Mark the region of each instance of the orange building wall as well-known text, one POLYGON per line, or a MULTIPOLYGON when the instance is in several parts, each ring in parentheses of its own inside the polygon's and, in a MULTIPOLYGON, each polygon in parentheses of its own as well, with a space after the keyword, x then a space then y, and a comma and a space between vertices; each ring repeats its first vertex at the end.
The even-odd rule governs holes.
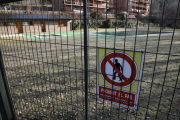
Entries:
POLYGON ((114 11, 117 11, 117 13, 128 12, 128 15, 133 15, 134 13, 134 15, 139 13, 140 14, 147 14, 149 13, 148 9, 150 8, 148 7, 150 2, 146 0, 113 0, 113 5, 114 11))
MULTIPOLYGON (((79 8, 83 9, 83 0, 79 0, 79 3, 78 0, 72 0, 73 4, 70 4, 66 3, 66 0, 57 0, 53 0, 53 7, 55 11, 58 10, 68 10, 77 9, 81 9, 79 8), (59 4, 60 2, 62 6, 58 6, 57 4, 59 4)), ((109 3, 106 1, 110 1, 109 0, 105 1, 107 0, 89 0, 89 4, 88 2, 89 8, 87 9, 96 10, 97 10, 97 1, 98 3, 98 10, 105 11, 106 11, 106 10, 109 6, 109 3), (106 9, 106 4, 107 2, 107 7, 106 9)), ((71 2, 71 0, 67 0, 67 1, 71 2)))

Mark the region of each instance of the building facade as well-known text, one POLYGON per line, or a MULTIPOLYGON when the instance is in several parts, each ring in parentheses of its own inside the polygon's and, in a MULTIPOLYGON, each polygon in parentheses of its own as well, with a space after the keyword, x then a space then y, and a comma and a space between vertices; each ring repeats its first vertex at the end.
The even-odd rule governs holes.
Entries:
POLYGON ((137 15, 135 14, 143 15, 145 16, 149 14, 150 4, 150 0, 113 0, 113 5, 114 11, 116 11, 118 13, 127 13, 129 15, 137 15))
MULTIPOLYGON (((64 10, 68 10, 72 11, 75 10, 77 11, 78 9, 80 13, 81 11, 79 10, 83 10, 83 0, 53 0, 52 6, 53 6, 54 11, 64 10)), ((90 3, 87 4, 88 8, 88 9, 92 10, 96 10, 105 12, 109 6, 109 0, 91 0, 87 1, 90 3)))

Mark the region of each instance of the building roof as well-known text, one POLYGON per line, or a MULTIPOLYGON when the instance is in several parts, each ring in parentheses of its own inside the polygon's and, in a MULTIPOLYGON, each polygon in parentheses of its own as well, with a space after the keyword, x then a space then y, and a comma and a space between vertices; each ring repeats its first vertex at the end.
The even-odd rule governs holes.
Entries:
POLYGON ((4 19, 9 20, 71 20, 74 19, 70 17, 65 15, 60 15, 46 14, 0 14, 0 20, 6 20, 4 19))
POLYGON ((23 0, 0 0, 0 4, 8 3, 12 2, 21 1, 23 0))

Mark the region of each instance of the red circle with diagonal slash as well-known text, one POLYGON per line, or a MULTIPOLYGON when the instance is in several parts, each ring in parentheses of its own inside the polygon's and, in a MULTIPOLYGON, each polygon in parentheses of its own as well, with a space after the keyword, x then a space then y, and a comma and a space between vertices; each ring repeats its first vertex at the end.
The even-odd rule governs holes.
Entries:
POLYGON ((104 81, 106 81, 110 84, 114 86, 121 87, 128 87, 130 85, 136 80, 137 74, 138 73, 137 70, 136 64, 131 57, 124 53, 120 52, 112 52, 108 54, 101 60, 100 67, 102 77, 106 80, 104 81), (126 61, 127 61, 127 62, 129 65, 131 69, 131 73, 130 71, 131 74, 129 78, 126 78, 121 72, 114 64, 113 66, 113 62, 109 59, 114 58, 116 57, 121 58, 126 61), (112 66, 122 78, 125 82, 120 82, 122 83, 116 82, 110 79, 107 75, 105 71, 105 66, 108 61, 109 63, 112 66))

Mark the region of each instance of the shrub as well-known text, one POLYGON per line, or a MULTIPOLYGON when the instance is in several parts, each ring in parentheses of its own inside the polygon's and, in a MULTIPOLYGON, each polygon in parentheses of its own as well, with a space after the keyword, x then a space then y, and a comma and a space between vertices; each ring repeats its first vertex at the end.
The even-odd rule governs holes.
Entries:
POLYGON ((126 26, 127 28, 131 28, 136 26, 137 25, 137 21, 132 19, 133 20, 128 20, 126 26))
POLYGON ((99 19, 101 20, 96 21, 98 20, 89 20, 89 27, 92 28, 96 28, 94 29, 101 27, 103 23, 103 20, 99 19))
POLYGON ((93 11, 90 15, 91 20, 89 20, 89 27, 91 28, 95 28, 95 29, 102 26, 103 24, 103 19, 104 17, 102 13, 98 12, 97 14, 96 10, 94 13, 93 11))
POLYGON ((81 30, 82 29, 84 28, 84 22, 85 21, 81 20, 79 25, 81 30))
POLYGON ((118 20, 117 22, 113 22, 113 27, 122 28, 126 27, 125 26, 125 20, 118 20))
POLYGON ((80 22, 78 20, 74 20, 72 23, 72 30, 76 30, 80 28, 80 22))
POLYGON ((82 29, 84 26, 84 21, 83 20, 79 21, 81 20, 74 20, 72 23, 72 30, 82 29))
POLYGON ((117 27, 120 28, 118 27, 123 28, 125 27, 125 21, 121 20, 120 19, 117 23, 117 27))
POLYGON ((119 27, 125 27, 125 21, 119 21, 118 24, 119 27))
POLYGON ((136 26, 137 23, 136 20, 127 20, 127 24, 126 24, 126 20, 118 20, 118 21, 113 23, 113 27, 122 28, 124 28, 126 26, 127 28, 131 28, 136 26))
POLYGON ((107 20, 102 22, 102 26, 99 27, 103 28, 111 28, 112 26, 112 20, 111 19, 107 19, 107 20))
POLYGON ((119 19, 120 20, 124 20, 125 18, 124 14, 122 13, 118 14, 115 14, 115 18, 119 19))
POLYGON ((72 22, 72 30, 75 30, 79 28, 79 23, 77 22, 72 22))
POLYGON ((92 12, 90 15, 90 18, 95 19, 104 18, 105 17, 102 13, 98 12, 94 11, 96 12, 92 12))

